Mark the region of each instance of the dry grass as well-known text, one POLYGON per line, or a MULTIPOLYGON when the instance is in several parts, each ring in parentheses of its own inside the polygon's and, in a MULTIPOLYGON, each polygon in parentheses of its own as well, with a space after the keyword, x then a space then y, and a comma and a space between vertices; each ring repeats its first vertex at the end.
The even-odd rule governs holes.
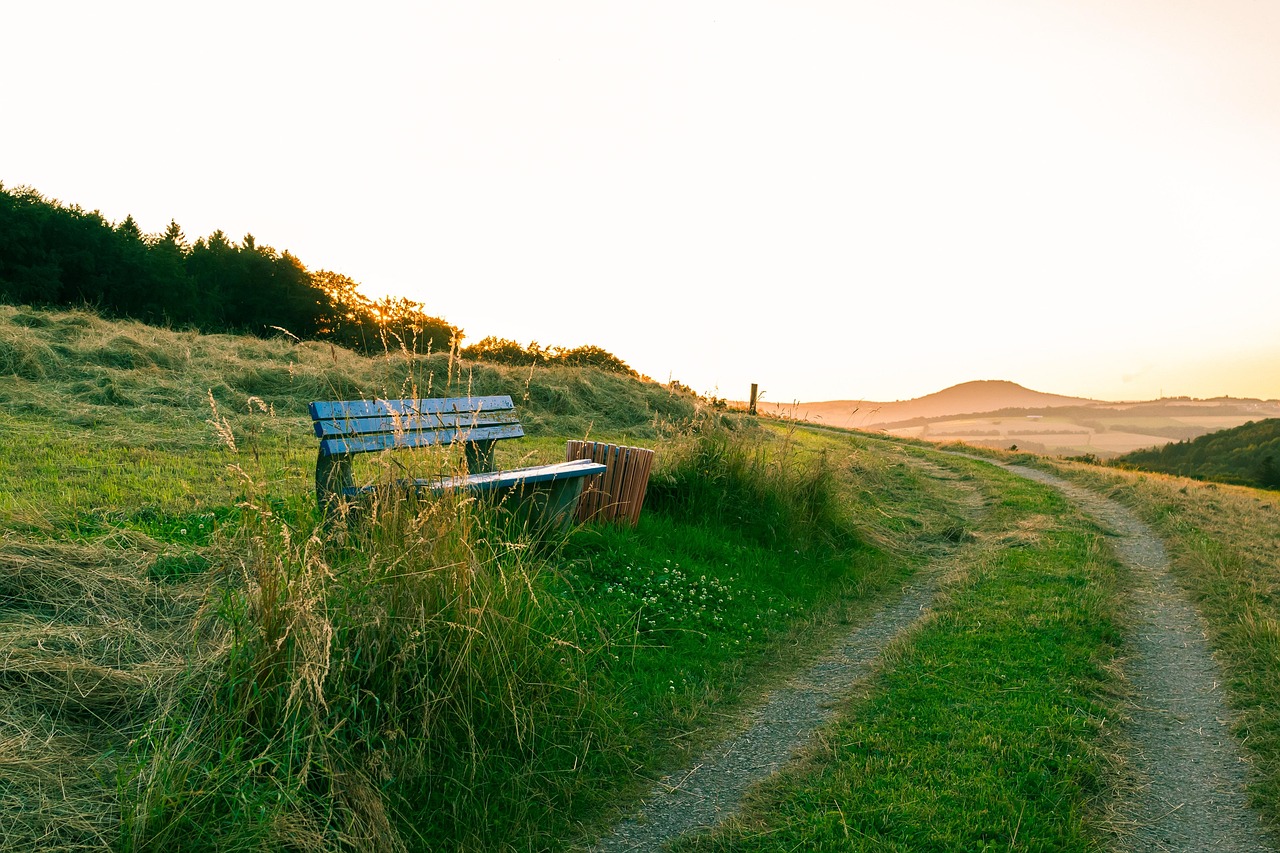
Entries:
POLYGON ((137 541, 125 543, 115 536, 92 542, 38 542, 10 534, 0 545, 0 848, 7 850, 91 850, 112 848, 118 831, 119 813, 115 775, 118 759, 154 712, 156 697, 182 667, 184 626, 189 624, 201 597, 193 589, 161 588, 144 577, 156 543, 137 541))
POLYGON ((559 367, 512 368, 460 361, 448 354, 414 354, 393 345, 385 357, 367 357, 328 344, 175 331, 128 321, 108 321, 83 311, 36 311, 0 305, 0 377, 0 407, 9 414, 43 415, 58 422, 87 426, 136 428, 139 421, 162 423, 202 421, 207 418, 210 394, 229 415, 277 412, 290 428, 306 417, 305 404, 311 400, 371 397, 423 397, 473 394, 511 394, 533 433, 550 424, 561 434, 584 434, 592 429, 652 437, 655 420, 686 420, 693 413, 693 399, 656 385, 601 371, 559 367))

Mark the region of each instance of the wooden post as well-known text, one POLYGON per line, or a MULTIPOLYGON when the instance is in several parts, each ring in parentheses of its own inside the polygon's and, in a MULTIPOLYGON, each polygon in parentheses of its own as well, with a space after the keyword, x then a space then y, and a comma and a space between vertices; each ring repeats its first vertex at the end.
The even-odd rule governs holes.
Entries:
POLYGON ((752 383, 751 388, 749 406, 749 414, 753 416, 757 414, 758 383, 752 383))

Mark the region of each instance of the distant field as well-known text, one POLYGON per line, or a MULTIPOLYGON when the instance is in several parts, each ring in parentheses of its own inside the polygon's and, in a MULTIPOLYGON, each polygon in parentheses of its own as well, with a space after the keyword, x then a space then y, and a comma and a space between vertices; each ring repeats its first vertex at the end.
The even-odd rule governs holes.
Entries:
POLYGON ((1217 415, 1212 408, 1196 409, 1186 406, 1186 413, 1175 416, 1128 415, 1122 411, 1107 410, 1107 416, 1088 417, 1070 416, 1005 416, 943 418, 931 419, 923 424, 888 428, 883 431, 890 435, 936 441, 959 441, 980 446, 1006 449, 1016 444, 1020 449, 1053 455, 1079 455, 1091 453, 1101 458, 1110 458, 1138 449, 1158 446, 1241 425, 1260 418, 1252 414, 1217 415))
POLYGON ((1021 449, 1052 455, 1093 455, 1105 459, 1143 448, 1157 447, 1280 415, 1280 401, 1226 398, 1203 400, 1168 398, 1152 401, 1110 402, 1045 394, 1004 381, 980 381, 961 384, 914 400, 887 402, 847 400, 788 404, 762 403, 761 411, 783 418, 933 441, 958 441, 1004 450, 1015 444, 1021 449))

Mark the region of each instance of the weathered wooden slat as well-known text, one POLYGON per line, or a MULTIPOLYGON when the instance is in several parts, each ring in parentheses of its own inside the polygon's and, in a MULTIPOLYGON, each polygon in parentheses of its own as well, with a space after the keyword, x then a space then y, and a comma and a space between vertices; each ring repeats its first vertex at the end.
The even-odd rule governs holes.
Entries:
POLYGON ((369 433, 418 431, 457 427, 486 426, 519 422, 514 410, 489 412, 430 413, 335 419, 329 418, 315 420, 313 424, 317 437, 323 438, 360 435, 369 433))
POLYGON ((569 441, 566 446, 566 459, 591 459, 606 465, 608 470, 584 491, 579 501, 577 519, 582 522, 595 520, 625 523, 633 526, 637 523, 645 498, 655 456, 654 451, 646 448, 611 445, 601 442, 569 441))
POLYGON ((636 493, 631 508, 630 523, 633 527, 637 524, 647 492, 647 487, 656 453, 652 450, 645 450, 642 459, 642 463, 635 479, 636 485, 636 493))
POLYGON ((308 407, 313 420, 331 419, 338 420, 395 415, 404 415, 513 410, 514 405, 509 395, 492 395, 494 396, 427 399, 336 401, 326 402, 312 402, 308 407))
MULTIPOLYGON (((454 477, 442 477, 401 481, 397 485, 401 488, 413 488, 435 492, 462 489, 481 493, 506 488, 552 482, 580 477, 594 476, 606 470, 604 465, 583 459, 507 471, 500 471, 454 477)), ((376 485, 347 489, 343 492, 350 497, 376 492, 380 487, 376 485)))
POLYGON ((439 430, 383 433, 350 437, 327 438, 320 440, 320 455, 325 456, 381 451, 388 449, 422 447, 459 442, 477 442, 522 437, 524 433, 522 426, 517 423, 488 427, 466 428, 452 428, 439 430))
POLYGON ((614 445, 607 449, 608 466, 609 470, 606 476, 608 483, 608 507, 606 511, 606 517, 612 519, 616 516, 617 508, 619 503, 623 472, 622 453, 622 447, 614 445))

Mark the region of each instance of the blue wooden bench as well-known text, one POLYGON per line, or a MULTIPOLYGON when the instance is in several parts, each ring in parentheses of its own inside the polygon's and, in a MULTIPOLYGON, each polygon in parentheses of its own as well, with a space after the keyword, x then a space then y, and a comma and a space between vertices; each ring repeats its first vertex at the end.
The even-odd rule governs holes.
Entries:
POLYGON ((535 501, 543 524, 568 527, 587 478, 605 471, 606 466, 586 459, 503 471, 494 469, 494 446, 497 441, 525 435, 509 395, 454 398, 312 402, 309 407, 315 432, 320 441, 316 469, 316 496, 326 518, 331 520, 345 502, 362 500, 388 487, 379 484, 358 486, 353 483, 351 460, 356 454, 462 443, 469 473, 398 481, 393 486, 396 490, 437 493, 458 489, 504 497, 514 494, 523 505, 535 501))

